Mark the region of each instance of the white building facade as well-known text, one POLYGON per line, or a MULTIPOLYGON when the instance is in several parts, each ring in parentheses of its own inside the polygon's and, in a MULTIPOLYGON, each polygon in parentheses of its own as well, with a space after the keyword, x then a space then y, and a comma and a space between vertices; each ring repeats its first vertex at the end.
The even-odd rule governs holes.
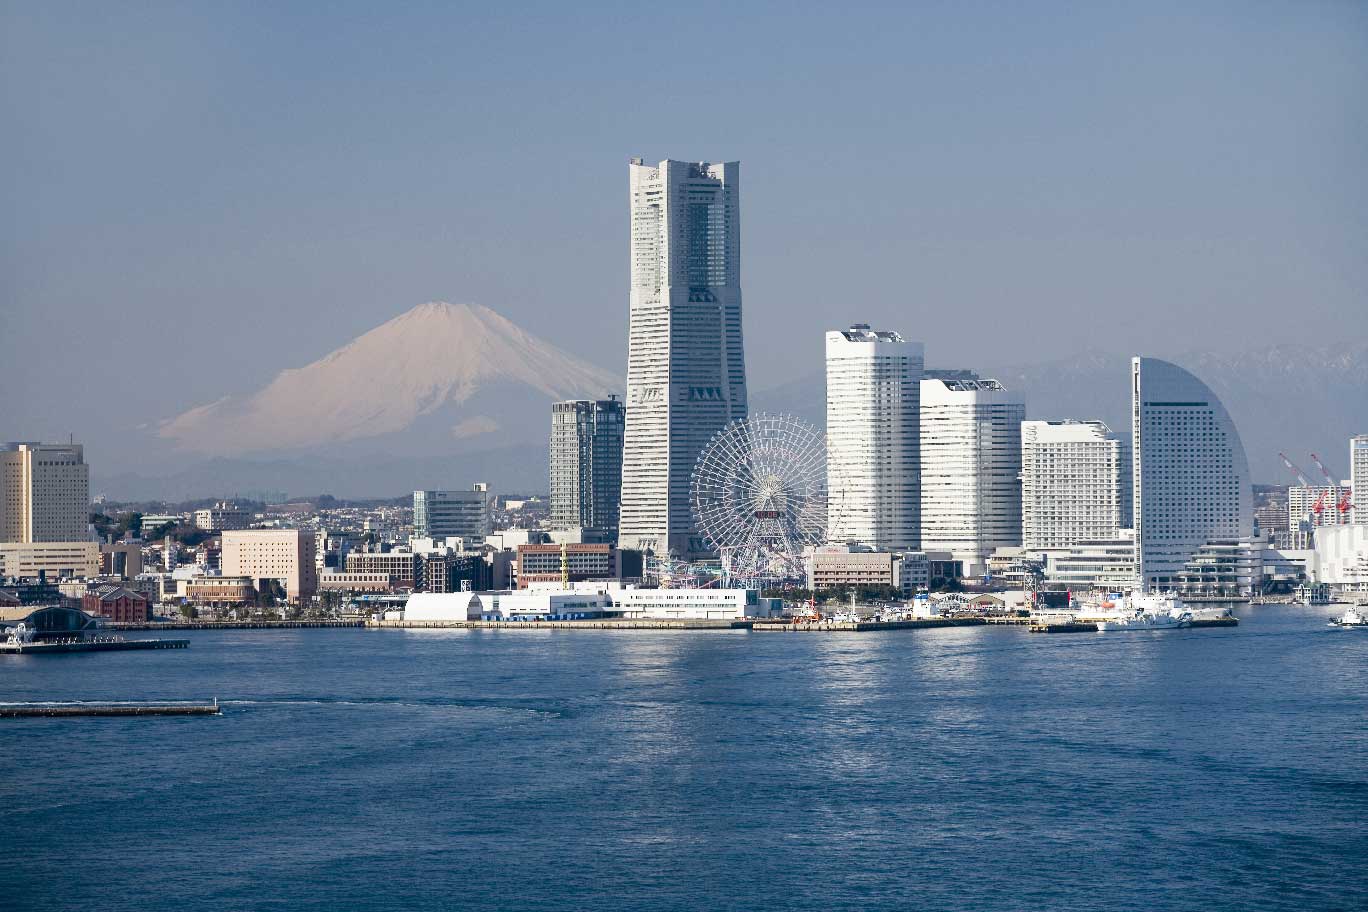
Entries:
POLYGON ((1349 443, 1350 481, 1353 508, 1350 512, 1351 522, 1368 523, 1368 434, 1352 436, 1349 443))
POLYGON ((649 166, 634 158, 630 166, 631 273, 628 369, 619 542, 624 547, 697 558, 711 550, 696 530, 690 500, 690 482, 699 453, 717 431, 747 414, 747 390, 743 351, 740 273, 739 165, 669 161, 649 166))
POLYGON ((1026 421, 1021 424, 1022 470, 1022 547, 1032 550, 1068 547, 1078 542, 1114 539, 1121 528, 1130 528, 1130 448, 1101 421, 1026 421))
POLYGON ((869 325, 857 324, 847 330, 826 332, 826 396, 829 511, 828 540, 835 542, 858 544, 881 550, 917 550, 921 545, 920 387, 924 364, 923 344, 906 340, 896 332, 870 329, 869 325))
POLYGON ((1000 382, 954 371, 954 378, 929 377, 920 383, 921 434, 922 548, 951 552, 963 565, 964 576, 979 576, 986 571, 988 558, 997 548, 1021 545, 1021 426, 1026 411, 1021 395, 1007 390, 1000 382))
POLYGON ((1223 404, 1205 384, 1183 368, 1159 359, 1137 357, 1132 360, 1132 409, 1133 475, 1136 567, 1146 587, 1170 588, 1181 584, 1185 566, 1207 543, 1248 541, 1253 535, 1252 494, 1247 458, 1237 430, 1223 404))

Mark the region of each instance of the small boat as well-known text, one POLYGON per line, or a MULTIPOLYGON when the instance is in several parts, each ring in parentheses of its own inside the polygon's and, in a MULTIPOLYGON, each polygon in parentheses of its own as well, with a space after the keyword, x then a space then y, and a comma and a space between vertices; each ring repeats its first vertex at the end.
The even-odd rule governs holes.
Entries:
POLYGON ((1366 616, 1356 607, 1349 607, 1340 617, 1332 618, 1329 624, 1331 626, 1353 628, 1368 627, 1368 616, 1366 616))

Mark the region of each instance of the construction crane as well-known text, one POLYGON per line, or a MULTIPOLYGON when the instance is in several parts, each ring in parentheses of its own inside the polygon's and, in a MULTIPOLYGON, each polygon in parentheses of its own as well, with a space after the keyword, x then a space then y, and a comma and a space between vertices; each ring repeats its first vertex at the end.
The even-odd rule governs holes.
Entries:
MULTIPOLYGON (((1334 500, 1334 492, 1338 485, 1331 474, 1316 454, 1312 453, 1311 457, 1325 479, 1327 486, 1322 498, 1318 498, 1317 504, 1322 504, 1323 499, 1327 497, 1334 500)), ((1344 518, 1343 515, 1352 505, 1348 503, 1349 495, 1347 491, 1335 505, 1342 522, 1344 518)))
MULTIPOLYGON (((1351 501, 1353 494, 1352 489, 1344 488, 1335 509, 1339 510, 1339 520, 1343 521, 1344 515, 1355 508, 1351 501)), ((1311 457, 1316 463, 1316 467, 1326 478, 1326 485, 1331 489, 1339 487, 1330 471, 1315 453, 1311 453, 1311 457)))
POLYGON ((1307 487, 1313 487, 1301 469, 1291 462, 1289 458, 1284 453, 1280 452, 1279 457, 1288 470, 1294 475, 1302 486, 1307 487))

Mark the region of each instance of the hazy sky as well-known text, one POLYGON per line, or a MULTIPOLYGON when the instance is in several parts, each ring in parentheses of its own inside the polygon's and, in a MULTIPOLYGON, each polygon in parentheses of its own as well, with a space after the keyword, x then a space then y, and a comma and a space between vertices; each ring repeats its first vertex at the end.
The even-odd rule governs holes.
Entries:
POLYGON ((1349 2, 1156 3, 684 4, 245 4, 3 3, 0 24, 0 104, 4 218, 0 236, 0 437, 53 437, 132 427, 261 383, 428 299, 485 303, 575 353, 618 371, 626 365, 628 156, 742 161, 743 282, 751 384, 758 389, 819 368, 821 330, 861 319, 925 340, 930 364, 996 365, 1060 357, 1081 344, 1156 354, 1368 335, 1368 4, 1349 2))

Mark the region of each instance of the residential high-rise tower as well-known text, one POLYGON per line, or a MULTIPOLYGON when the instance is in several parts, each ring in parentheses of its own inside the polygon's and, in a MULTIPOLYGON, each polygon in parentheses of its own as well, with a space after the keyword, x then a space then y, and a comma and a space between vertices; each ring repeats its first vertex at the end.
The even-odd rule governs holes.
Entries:
POLYGON ((742 337, 740 270, 739 163, 693 163, 667 160, 650 166, 635 158, 629 168, 631 225, 628 371, 619 539, 623 547, 697 558, 712 550, 696 531, 690 501, 690 481, 699 453, 716 432, 748 412, 742 337))
POLYGON ((572 400, 553 403, 550 445, 550 520, 553 528, 581 527, 602 530, 615 538, 618 528, 623 446, 624 414, 622 402, 614 397, 607 400, 572 400))
POLYGON ((1350 521, 1357 523, 1368 523, 1368 434, 1355 435, 1350 440, 1350 483, 1353 508, 1350 512, 1350 521))
POLYGON ((1067 548, 1080 542, 1116 539, 1121 529, 1130 527, 1131 515, 1130 453, 1126 444, 1101 421, 1024 421, 1021 426, 1022 466, 1022 546, 1028 549, 1067 548))
POLYGON ((908 341, 896 332, 871 330, 868 325, 857 324, 846 330, 826 332, 826 383, 828 487, 831 505, 827 537, 833 542, 856 543, 882 550, 918 550, 921 546, 920 388, 924 356, 922 343, 908 341))
POLYGON ((988 558, 997 548, 1021 545, 1021 424, 1025 416, 1024 398, 993 379, 981 379, 969 371, 930 372, 920 385, 921 431, 922 549, 951 551, 967 576, 985 573, 988 558))

